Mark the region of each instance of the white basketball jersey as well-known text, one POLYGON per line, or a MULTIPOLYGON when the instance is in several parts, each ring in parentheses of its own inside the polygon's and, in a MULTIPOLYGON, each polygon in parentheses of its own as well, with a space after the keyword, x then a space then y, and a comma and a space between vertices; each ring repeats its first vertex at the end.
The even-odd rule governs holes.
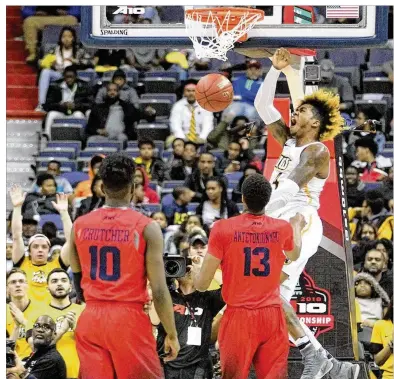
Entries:
MULTIPOLYGON (((285 144, 281 154, 276 164, 273 172, 271 176, 270 182, 272 185, 274 191, 278 185, 278 182, 288 177, 299 163, 301 154, 305 148, 313 144, 321 144, 321 142, 315 142, 299 147, 296 146, 296 139, 288 139, 285 144)), ((294 205, 308 205, 318 209, 320 205, 319 200, 320 194, 323 189, 326 179, 320 179, 314 176, 287 204, 287 206, 294 205)))

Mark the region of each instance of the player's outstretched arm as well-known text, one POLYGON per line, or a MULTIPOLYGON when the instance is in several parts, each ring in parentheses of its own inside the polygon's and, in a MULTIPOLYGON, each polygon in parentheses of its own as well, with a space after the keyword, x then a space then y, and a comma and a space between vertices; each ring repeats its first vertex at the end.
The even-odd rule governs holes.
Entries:
POLYGON ((277 50, 272 58, 272 66, 259 89, 254 102, 255 107, 260 116, 275 139, 283 146, 290 137, 289 130, 281 116, 280 112, 275 108, 273 103, 274 101, 276 86, 281 70, 289 65, 290 61, 290 53, 285 49, 282 48, 277 50))
POLYGON ((144 238, 147 244, 146 255, 146 269, 148 278, 152 291, 152 296, 156 311, 167 334, 165 344, 165 353, 169 353, 164 360, 169 361, 177 357, 179 350, 179 344, 175 324, 172 300, 166 283, 163 258, 163 250, 164 246, 162 233, 158 224, 153 222, 144 228, 144 238))
POLYGON ((299 163, 286 179, 278 181, 278 185, 271 195, 270 201, 266 208, 266 212, 269 214, 285 206, 289 200, 299 192, 300 188, 304 187, 310 180, 314 177, 329 163, 330 155, 326 147, 321 144, 314 144, 305 148, 300 157, 300 161, 299 163))
POLYGON ((19 185, 13 185, 9 192, 13 206, 13 210, 12 217, 11 226, 13 241, 12 259, 13 263, 18 263, 25 254, 25 250, 23 238, 22 215, 22 206, 25 200, 26 196, 22 189, 19 185))

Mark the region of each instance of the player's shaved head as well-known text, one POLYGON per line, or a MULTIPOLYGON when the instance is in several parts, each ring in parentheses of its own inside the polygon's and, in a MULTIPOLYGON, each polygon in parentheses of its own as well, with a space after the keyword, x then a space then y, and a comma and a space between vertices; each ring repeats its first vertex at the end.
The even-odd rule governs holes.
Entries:
POLYGON ((272 190, 271 184, 269 182, 263 175, 257 173, 249 176, 245 179, 241 187, 243 203, 246 205, 247 209, 250 213, 261 213, 269 202, 272 190))
POLYGON ((99 172, 102 179, 105 192, 110 197, 119 199, 125 197, 125 195, 131 192, 135 170, 134 160, 125 154, 121 153, 114 153, 104 158, 100 167, 99 172))

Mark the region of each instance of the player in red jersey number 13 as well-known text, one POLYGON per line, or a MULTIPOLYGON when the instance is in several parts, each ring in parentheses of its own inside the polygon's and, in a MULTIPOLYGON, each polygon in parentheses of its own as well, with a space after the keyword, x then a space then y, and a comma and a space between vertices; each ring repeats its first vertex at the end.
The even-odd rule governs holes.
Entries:
POLYGON ((133 180, 135 169, 132 159, 125 155, 117 153, 104 158, 100 169, 105 197, 105 205, 76 220, 70 241, 70 261, 73 272, 77 296, 86 300, 86 308, 80 316, 76 330, 76 342, 80 363, 79 379, 162 379, 163 375, 149 319, 143 310, 143 305, 148 301, 147 286, 147 279, 149 279, 156 310, 167 334, 165 341, 166 360, 174 360, 180 350, 174 320, 171 298, 166 284, 163 260, 163 240, 162 233, 157 223, 129 208, 133 192, 133 180))
POLYGON ((220 357, 223 379, 246 379, 253 362, 258 379, 282 379, 287 377, 287 362, 289 347, 286 324, 280 294, 280 276, 286 257, 294 261, 299 257, 301 246, 301 232, 305 224, 304 216, 297 214, 289 222, 269 217, 264 214, 264 209, 269 200, 272 191, 270 183, 261 174, 253 174, 246 179, 242 186, 242 198, 246 213, 232 218, 217 221, 212 229, 208 246, 208 251, 199 274, 195 278, 195 286, 198 291, 206 291, 220 264, 223 272, 223 298, 227 305, 221 324, 219 334, 220 357))

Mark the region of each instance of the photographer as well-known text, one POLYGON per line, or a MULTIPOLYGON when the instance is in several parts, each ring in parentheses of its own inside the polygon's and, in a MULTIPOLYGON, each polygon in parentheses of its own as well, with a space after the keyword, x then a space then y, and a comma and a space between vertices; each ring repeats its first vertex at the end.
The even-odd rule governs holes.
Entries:
MULTIPOLYGON (((221 293, 221 288, 215 291, 197 292, 193 285, 193 277, 198 273, 201 268, 202 261, 201 257, 196 256, 192 258, 192 265, 188 265, 186 275, 177 279, 180 287, 170 290, 174 308, 175 322, 181 348, 177 358, 171 362, 167 362, 164 366, 165 379, 208 379, 212 378, 212 366, 209 354, 209 348, 212 324, 213 319, 224 305, 221 293)), ((157 347, 158 353, 161 358, 165 357, 164 350, 165 331, 160 323, 158 327, 157 347)), ((153 306, 150 311, 150 317, 152 321, 157 320, 157 316, 153 306)))

